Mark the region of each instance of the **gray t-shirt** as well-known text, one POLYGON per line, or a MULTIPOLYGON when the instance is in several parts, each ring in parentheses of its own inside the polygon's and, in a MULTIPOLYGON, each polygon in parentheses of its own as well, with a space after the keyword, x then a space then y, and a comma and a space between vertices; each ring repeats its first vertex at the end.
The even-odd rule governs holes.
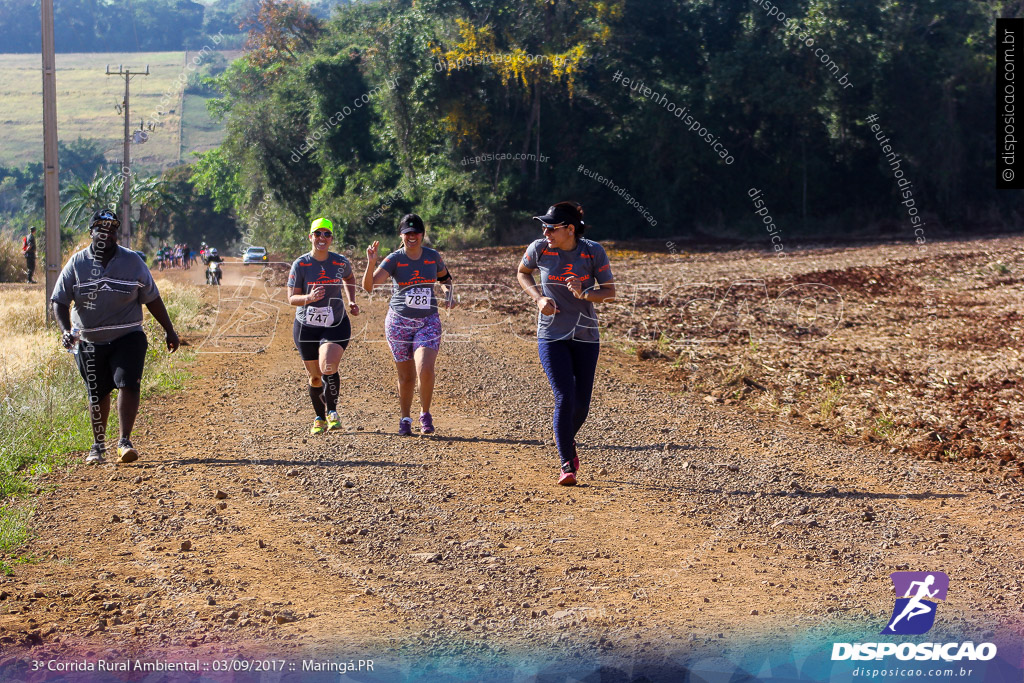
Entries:
POLYGON ((567 251, 549 247, 546 239, 541 238, 529 245, 521 262, 528 268, 541 270, 540 284, 543 295, 554 300, 559 312, 552 315, 538 314, 538 339, 552 340, 571 339, 593 342, 599 341, 598 321, 593 303, 574 296, 565 283, 568 276, 573 274, 581 283, 584 291, 593 289, 596 283, 604 284, 613 281, 609 260, 602 246, 596 242, 582 238, 578 239, 576 249, 567 251))
POLYGON ((142 331, 142 306, 156 300, 160 295, 148 267, 138 254, 121 246, 105 267, 94 256, 93 250, 90 246, 73 255, 63 269, 51 296, 51 300, 69 306, 74 305, 71 311, 72 325, 80 330, 80 338, 91 343, 108 343, 131 332, 142 331))
POLYGON ((438 273, 446 271, 446 267, 441 256, 436 250, 421 246, 422 252, 418 260, 411 260, 403 247, 385 257, 380 266, 393 277, 393 290, 390 306, 395 313, 408 318, 425 318, 437 312, 437 302, 434 292, 434 284, 437 280, 438 273))
POLYGON ((347 313, 342 289, 344 285, 343 279, 353 277, 353 268, 350 260, 343 255, 329 251, 325 261, 317 261, 310 253, 304 254, 293 262, 289 276, 287 286, 300 289, 303 294, 308 294, 315 285, 323 285, 325 294, 323 298, 306 306, 297 307, 295 319, 305 325, 321 327, 330 327, 341 323, 347 313))

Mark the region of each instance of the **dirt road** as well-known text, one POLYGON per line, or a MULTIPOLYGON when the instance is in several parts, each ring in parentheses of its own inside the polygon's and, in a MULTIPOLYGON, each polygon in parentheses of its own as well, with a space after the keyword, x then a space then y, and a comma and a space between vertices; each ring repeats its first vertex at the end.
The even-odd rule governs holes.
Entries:
POLYGON ((847 445, 791 420, 752 415, 687 397, 675 387, 668 369, 604 346, 592 411, 580 438, 581 486, 560 488, 550 426, 552 399, 533 344, 516 336, 499 312, 462 308, 445 324, 466 334, 441 346, 434 411, 436 435, 399 438, 394 368, 381 333, 386 301, 361 299, 363 311, 353 327, 362 332, 341 361, 343 430, 312 438, 304 375, 290 336, 292 312, 273 291, 230 264, 224 286, 207 290, 219 313, 209 336, 188 340, 197 353, 188 390, 145 403, 134 438, 143 458, 131 466, 76 467, 43 482, 27 555, 38 558, 0 581, 0 645, 10 658, 25 659, 35 650, 89 653, 187 652, 199 657, 241 652, 410 652, 482 658, 522 651, 656 658, 679 652, 716 651, 735 641, 767 642, 798 632, 826 634, 866 623, 882 628, 894 600, 888 574, 896 569, 943 570, 955 581, 934 632, 963 640, 1019 628, 1024 616, 1021 588, 1024 552, 1020 491, 953 464, 914 460, 868 443, 847 445))

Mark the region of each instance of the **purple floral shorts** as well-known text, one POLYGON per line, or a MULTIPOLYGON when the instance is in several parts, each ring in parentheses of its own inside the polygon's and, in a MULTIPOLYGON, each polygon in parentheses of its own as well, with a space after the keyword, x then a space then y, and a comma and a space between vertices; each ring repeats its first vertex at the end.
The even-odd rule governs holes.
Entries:
POLYGON ((385 321, 385 330, 387 339, 396 362, 404 362, 412 359, 415 349, 422 347, 438 350, 440 344, 442 332, 440 317, 436 312, 425 318, 410 318, 399 315, 389 308, 385 321))

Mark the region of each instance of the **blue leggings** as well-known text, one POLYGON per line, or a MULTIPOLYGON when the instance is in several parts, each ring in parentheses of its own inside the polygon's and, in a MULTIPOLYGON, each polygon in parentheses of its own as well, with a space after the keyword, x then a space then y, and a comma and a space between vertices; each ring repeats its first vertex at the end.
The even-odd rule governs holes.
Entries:
POLYGON ((574 340, 564 340, 552 341, 540 340, 538 347, 540 359, 553 391, 555 403, 553 421, 555 441, 562 464, 570 461, 576 456, 575 437, 586 420, 589 410, 600 347, 599 343, 574 340))

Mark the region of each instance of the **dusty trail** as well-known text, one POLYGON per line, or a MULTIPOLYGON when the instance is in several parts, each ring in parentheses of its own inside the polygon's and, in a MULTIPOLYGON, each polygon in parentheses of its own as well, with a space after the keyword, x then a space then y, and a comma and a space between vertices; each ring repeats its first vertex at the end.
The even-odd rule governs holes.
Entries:
MULTIPOLYGON (((898 568, 943 570, 958 584, 943 609, 943 627, 978 637, 1023 619, 1020 496, 1000 494, 983 477, 948 464, 905 459, 867 444, 848 446, 792 423, 741 414, 730 407, 701 405, 675 391, 665 372, 609 347, 603 348, 591 417, 581 436, 581 486, 559 488, 549 422, 552 399, 533 345, 496 328, 441 348, 435 401, 436 436, 398 437, 394 369, 380 331, 385 302, 361 300, 366 338, 352 344, 341 363, 343 431, 309 437, 310 412, 301 366, 290 340, 291 312, 228 272, 215 336, 190 341, 199 352, 187 391, 144 404, 136 435, 144 459, 132 466, 78 467, 53 477, 54 488, 40 496, 28 553, 41 559, 0 580, 0 645, 12 655, 34 646, 75 651, 140 652, 157 648, 207 653, 359 648, 440 655, 544 649, 571 654, 602 652, 632 656, 721 647, 723 640, 779 638, 797 632, 830 632, 853 622, 884 621, 893 602, 887 574, 898 568)), ((459 310, 448 323, 485 325, 502 320, 496 313, 459 310)))

